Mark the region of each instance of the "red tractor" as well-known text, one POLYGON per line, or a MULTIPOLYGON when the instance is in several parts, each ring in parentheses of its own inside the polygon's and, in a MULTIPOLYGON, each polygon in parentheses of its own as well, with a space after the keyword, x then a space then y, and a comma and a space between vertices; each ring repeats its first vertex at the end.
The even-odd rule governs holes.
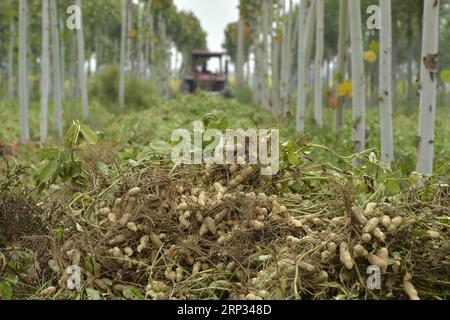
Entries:
POLYGON ((195 93, 198 88, 209 92, 218 93, 227 93, 228 77, 228 61, 225 59, 225 66, 223 63, 225 52, 192 51, 192 62, 191 69, 184 78, 182 83, 181 92, 195 93), (210 69, 209 62, 214 62, 214 70, 210 69))

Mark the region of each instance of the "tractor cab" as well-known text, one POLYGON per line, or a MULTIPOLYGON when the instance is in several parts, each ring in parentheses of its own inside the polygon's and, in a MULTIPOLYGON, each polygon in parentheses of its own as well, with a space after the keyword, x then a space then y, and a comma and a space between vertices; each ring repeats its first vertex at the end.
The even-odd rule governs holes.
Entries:
POLYGON ((220 93, 225 91, 228 79, 228 61, 223 62, 224 52, 192 51, 191 67, 187 74, 183 79, 182 88, 183 92, 194 93, 198 88, 206 91, 220 93))

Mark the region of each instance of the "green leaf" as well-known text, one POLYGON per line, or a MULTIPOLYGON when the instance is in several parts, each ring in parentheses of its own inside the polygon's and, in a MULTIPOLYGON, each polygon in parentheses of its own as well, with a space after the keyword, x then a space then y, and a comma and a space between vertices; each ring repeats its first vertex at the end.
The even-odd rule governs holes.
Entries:
POLYGON ((38 180, 42 184, 44 184, 54 181, 58 175, 59 171, 60 165, 59 161, 56 160, 51 162, 40 172, 38 180))
POLYGON ((58 242, 62 240, 63 240, 64 233, 64 229, 62 228, 57 228, 55 231, 55 238, 58 242))
POLYGON ((371 41, 370 45, 370 49, 376 53, 378 53, 380 49, 380 43, 376 41, 372 40, 374 41, 371 41))
POLYGON ((344 79, 343 75, 340 73, 338 72, 334 74, 334 77, 333 77, 336 82, 342 82, 344 79))
POLYGON ((3 281, 5 282, 0 282, 0 297, 5 300, 11 300, 13 295, 13 289, 11 285, 8 281, 3 281))
POLYGON ((50 147, 48 148, 44 148, 38 151, 37 153, 38 157, 42 160, 48 159, 52 159, 56 158, 59 152, 58 148, 54 147, 50 147))
POLYGON ((299 156, 295 153, 294 149, 290 149, 288 153, 288 160, 291 165, 299 165, 301 162, 299 156))
POLYGON ((88 144, 97 144, 98 140, 97 134, 91 129, 87 126, 82 124, 80 124, 80 132, 82 133, 83 137, 88 144))
POLYGON ((450 70, 443 70, 441 73, 441 80, 445 83, 450 83, 450 70))
POLYGON ((145 296, 137 289, 133 287, 134 288, 128 288, 122 291, 123 295, 126 299, 133 300, 145 300, 145 296))
POLYGON ((101 298, 100 293, 96 290, 91 288, 87 288, 86 291, 86 295, 87 293, 88 300, 101 300, 101 298))
POLYGON ((6 278, 7 281, 11 284, 17 284, 19 280, 17 275, 8 275, 6 278))
POLYGON ((103 162, 102 161, 98 161, 97 163, 97 167, 100 172, 106 175, 108 175, 109 171, 109 169, 108 165, 107 165, 103 162))
POLYGON ((386 189, 384 190, 390 194, 396 194, 400 193, 401 189, 398 183, 394 181, 390 181, 385 185, 386 189))

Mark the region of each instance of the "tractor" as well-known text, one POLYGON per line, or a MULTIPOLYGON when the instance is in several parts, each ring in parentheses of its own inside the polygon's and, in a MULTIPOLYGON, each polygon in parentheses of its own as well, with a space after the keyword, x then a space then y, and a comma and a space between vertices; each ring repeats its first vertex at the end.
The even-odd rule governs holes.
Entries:
POLYGON ((225 52, 192 51, 191 67, 183 79, 181 87, 181 91, 187 93, 195 93, 197 89, 205 90, 205 91, 218 94, 224 93, 223 94, 227 95, 228 89, 228 60, 225 60, 225 64, 223 63, 225 52), (211 70, 209 64, 214 59, 216 66, 218 62, 218 68, 211 70))

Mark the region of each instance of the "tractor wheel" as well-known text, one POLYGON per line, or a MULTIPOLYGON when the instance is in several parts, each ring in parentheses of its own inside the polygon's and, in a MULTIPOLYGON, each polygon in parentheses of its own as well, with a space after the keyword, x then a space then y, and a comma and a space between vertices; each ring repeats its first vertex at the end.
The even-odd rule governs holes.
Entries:
POLYGON ((224 97, 228 99, 232 99, 234 98, 234 94, 230 88, 225 88, 225 90, 223 92, 224 97))
POLYGON ((190 93, 191 91, 191 86, 189 82, 187 81, 183 81, 181 87, 181 92, 184 93, 190 93))

